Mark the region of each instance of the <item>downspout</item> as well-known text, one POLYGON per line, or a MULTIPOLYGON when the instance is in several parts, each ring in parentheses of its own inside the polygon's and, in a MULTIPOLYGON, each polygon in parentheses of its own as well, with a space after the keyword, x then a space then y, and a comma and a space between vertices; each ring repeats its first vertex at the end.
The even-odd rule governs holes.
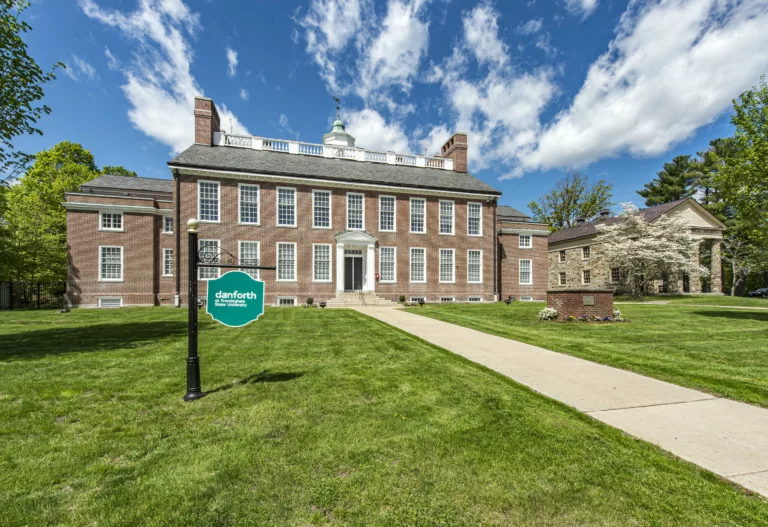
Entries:
POLYGON ((174 273, 175 279, 175 288, 174 305, 181 308, 180 293, 180 286, 181 282, 180 275, 181 252, 180 239, 181 228, 180 209, 180 180, 178 170, 173 170, 172 174, 174 182, 174 243, 175 246, 174 251, 174 263, 175 269, 174 273))
POLYGON ((497 222, 497 199, 493 199, 493 259, 494 263, 493 272, 494 294, 494 301, 498 303, 499 297, 498 270, 498 246, 499 244, 497 222))

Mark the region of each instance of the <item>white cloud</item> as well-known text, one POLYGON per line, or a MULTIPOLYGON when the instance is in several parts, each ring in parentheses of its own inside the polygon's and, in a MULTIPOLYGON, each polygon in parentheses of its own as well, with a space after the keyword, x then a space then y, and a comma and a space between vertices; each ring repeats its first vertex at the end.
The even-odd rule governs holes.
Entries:
POLYGON ((240 98, 244 101, 248 101, 249 99, 249 92, 245 88, 241 88, 239 94, 240 98))
POLYGON ((500 66, 507 62, 507 46, 499 37, 498 23, 499 13, 487 3, 476 7, 463 19, 464 33, 464 39, 468 47, 480 63, 492 63, 500 66))
POLYGON ((543 21, 540 17, 539 19, 532 19, 520 24, 517 28, 517 33, 524 35, 530 35, 535 33, 541 30, 543 25, 543 21))
MULTIPOLYGON (((169 146, 174 155, 194 143, 194 95, 203 95, 203 91, 190 71, 192 52, 187 38, 196 36, 201 29, 198 15, 194 13, 180 0, 142 0, 137 10, 127 14, 114 10, 103 9, 91 0, 80 0, 80 6, 87 16, 115 28, 137 43, 131 64, 124 67, 126 81, 122 88, 131 106, 128 116, 134 127, 156 140, 169 146)), ((235 132, 247 134, 247 130, 224 104, 218 104, 222 125, 229 125, 235 132)))
POLYGON ((570 106, 559 114, 538 137, 534 148, 519 157, 522 170, 585 165, 602 158, 627 152, 637 156, 658 156, 692 135, 698 128, 712 122, 730 107, 732 99, 755 83, 758 75, 768 69, 768 55, 754 51, 768 48, 768 2, 761 0, 742 2, 723 0, 670 0, 649 5, 632 4, 621 18, 616 36, 605 53, 592 64, 583 85, 570 106))
POLYGON ((69 61, 67 61, 65 72, 71 79, 77 82, 86 81, 93 81, 96 77, 96 72, 92 65, 82 58, 76 55, 72 55, 69 61))
POLYGON ((297 141, 300 137, 300 133, 293 130, 290 126, 289 120, 285 114, 280 114, 279 119, 279 125, 284 131, 290 135, 294 136, 297 141))
POLYGON ((583 18, 587 18, 596 8, 598 4, 598 0, 565 0, 565 7, 571 14, 580 16, 583 18))
POLYGON ((383 151, 391 151, 405 153, 410 151, 407 136, 401 125, 394 123, 390 124, 375 110, 367 108, 359 111, 354 111, 347 114, 347 121, 346 130, 356 138, 356 145, 372 150, 383 151))
POLYGON ((226 49, 227 67, 227 72, 230 77, 234 77, 237 73, 238 57, 238 52, 228 46, 226 49))
POLYGON ((107 64, 109 69, 115 71, 119 70, 120 66, 119 62, 115 56, 111 52, 108 47, 105 47, 105 55, 107 58, 107 64))

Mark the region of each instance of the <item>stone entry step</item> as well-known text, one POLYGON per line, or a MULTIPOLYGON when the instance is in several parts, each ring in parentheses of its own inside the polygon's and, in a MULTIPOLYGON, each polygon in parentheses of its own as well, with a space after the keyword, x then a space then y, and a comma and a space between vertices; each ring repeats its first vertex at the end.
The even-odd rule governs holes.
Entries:
POLYGON ((358 292, 344 292, 339 294, 336 298, 330 299, 326 302, 328 307, 355 307, 368 306, 387 307, 385 306, 394 307, 398 304, 383 298, 378 297, 375 293, 369 292, 362 293, 358 292))

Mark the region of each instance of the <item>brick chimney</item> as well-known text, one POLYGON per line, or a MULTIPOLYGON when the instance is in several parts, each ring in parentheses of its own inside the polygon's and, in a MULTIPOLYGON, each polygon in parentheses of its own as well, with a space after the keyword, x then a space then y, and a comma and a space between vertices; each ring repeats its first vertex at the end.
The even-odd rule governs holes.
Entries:
POLYGON ((441 147, 440 157, 451 158, 454 160, 454 171, 462 173, 467 173, 467 156, 468 142, 466 133, 456 133, 441 147))
POLYGON ((195 144, 201 144, 211 146, 213 145, 213 133, 220 130, 220 121, 218 113, 212 99, 198 96, 195 99, 194 113, 195 119, 195 144))

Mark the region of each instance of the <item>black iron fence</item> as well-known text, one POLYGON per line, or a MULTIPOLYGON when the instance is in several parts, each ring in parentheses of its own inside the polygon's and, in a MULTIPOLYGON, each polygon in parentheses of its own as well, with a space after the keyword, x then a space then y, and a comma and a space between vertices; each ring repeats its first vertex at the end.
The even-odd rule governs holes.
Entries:
POLYGON ((62 308, 66 289, 66 282, 0 282, 0 310, 56 309, 62 308))

